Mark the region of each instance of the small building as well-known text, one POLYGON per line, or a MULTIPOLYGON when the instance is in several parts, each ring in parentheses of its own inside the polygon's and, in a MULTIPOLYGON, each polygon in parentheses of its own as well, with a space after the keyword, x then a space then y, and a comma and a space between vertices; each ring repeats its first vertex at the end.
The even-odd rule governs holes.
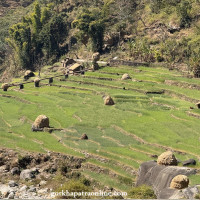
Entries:
POLYGON ((81 64, 77 63, 73 64, 70 68, 69 66, 69 72, 81 72, 84 68, 81 64))
POLYGON ((65 58, 62 62, 61 60, 62 66, 62 67, 66 68, 68 65, 72 65, 72 64, 76 63, 73 59, 67 58, 65 58))

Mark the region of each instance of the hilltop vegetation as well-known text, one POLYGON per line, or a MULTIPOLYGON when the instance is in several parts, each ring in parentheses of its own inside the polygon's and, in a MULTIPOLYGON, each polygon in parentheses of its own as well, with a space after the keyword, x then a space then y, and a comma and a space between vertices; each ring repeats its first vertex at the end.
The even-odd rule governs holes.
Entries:
MULTIPOLYGON (((171 69, 178 65, 183 71, 192 72, 197 78, 199 75, 199 14, 200 3, 195 0, 178 0, 174 1, 158 0, 145 0, 141 1, 135 0, 107 0, 85 1, 79 0, 59 1, 47 0, 45 1, 34 1, 31 5, 31 1, 27 1, 26 6, 30 5, 22 11, 20 5, 24 5, 22 1, 16 5, 20 6, 13 11, 10 11, 1 16, 1 33, 1 62, 5 62, 4 66, 8 68, 9 66, 16 71, 23 69, 37 69, 46 63, 51 64, 60 59, 64 55, 84 57, 84 58, 94 51, 99 51, 108 58, 116 56, 120 58, 136 60, 140 60, 148 62, 166 62, 171 69), (183 69, 179 64, 185 64, 183 69), (13 26, 16 21, 20 23, 13 26)), ((5 2, 13 2, 6 0, 0 3, 5 6, 5 2)))

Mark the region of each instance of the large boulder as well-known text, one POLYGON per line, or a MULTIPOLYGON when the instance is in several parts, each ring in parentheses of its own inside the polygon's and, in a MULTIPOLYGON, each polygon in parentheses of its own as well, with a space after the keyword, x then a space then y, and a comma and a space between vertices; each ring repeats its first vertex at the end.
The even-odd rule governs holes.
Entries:
POLYGON ((158 157, 157 164, 162 165, 169 166, 173 165, 171 166, 176 166, 178 162, 177 161, 176 157, 174 155, 171 151, 168 151, 163 153, 158 157))
POLYGON ((172 196, 177 192, 177 189, 170 188, 171 183, 173 178, 180 174, 183 175, 188 176, 194 174, 196 174, 196 170, 191 168, 184 167, 172 166, 159 165, 155 161, 151 161, 143 163, 142 163, 139 169, 136 185, 137 186, 143 185, 147 185, 152 186, 156 195, 159 199, 168 199, 172 196))
POLYGON ((132 78, 128 75, 130 74, 125 73, 122 77, 121 80, 127 80, 132 78))
POLYGON ((110 96, 106 96, 105 98, 104 96, 104 104, 107 105, 114 105, 115 104, 113 100, 110 96))
POLYGON ((194 159, 190 159, 182 162, 183 166, 192 165, 196 165, 196 161, 194 159))
POLYGON ((15 167, 11 169, 10 173, 13 175, 19 175, 20 173, 20 169, 17 167, 15 167))
POLYGON ((175 189, 183 189, 188 187, 189 183, 189 178, 187 176, 183 175, 178 175, 172 179, 170 186, 170 188, 175 189))
POLYGON ((37 168, 32 168, 34 169, 29 169, 23 170, 20 174, 20 179, 25 180, 30 180, 36 177, 36 176, 39 172, 37 168))
POLYGON ((39 115, 34 122, 32 126, 32 129, 38 129, 49 128, 50 127, 49 124, 49 118, 47 116, 43 115, 39 115))

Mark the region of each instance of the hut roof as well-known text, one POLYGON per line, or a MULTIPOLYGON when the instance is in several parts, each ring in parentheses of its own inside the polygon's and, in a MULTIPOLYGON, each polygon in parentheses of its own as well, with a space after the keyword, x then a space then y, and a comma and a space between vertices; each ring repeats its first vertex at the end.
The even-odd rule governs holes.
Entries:
POLYGON ((79 67, 82 67, 82 65, 78 63, 76 63, 70 67, 70 68, 68 69, 73 71, 79 69, 79 67))

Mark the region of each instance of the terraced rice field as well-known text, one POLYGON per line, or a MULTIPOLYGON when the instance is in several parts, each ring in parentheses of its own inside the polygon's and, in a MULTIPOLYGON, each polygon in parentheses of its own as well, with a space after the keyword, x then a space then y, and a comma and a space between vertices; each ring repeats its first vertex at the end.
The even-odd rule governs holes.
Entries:
MULTIPOLYGON (((1 101, 0 106, 0 146, 17 149, 39 152, 53 151, 60 152, 80 157, 86 157, 83 174, 88 177, 96 180, 102 184, 124 191, 129 190, 134 183, 139 166, 142 162, 154 159, 152 155, 159 155, 167 149, 173 150, 180 161, 193 158, 199 161, 200 157, 200 110, 194 105, 200 100, 200 90, 190 87, 190 85, 200 86, 199 79, 189 79, 176 72, 161 67, 159 68, 117 66, 115 67, 102 67, 99 71, 93 72, 86 72, 85 75, 75 76, 71 76, 67 79, 61 81, 60 78, 55 78, 52 86, 47 86, 47 81, 41 81, 41 88, 35 88, 33 83, 26 84, 24 90, 19 90, 18 87, 12 87, 6 92, 0 91, 0 97, 1 101), (31 125, 35 119, 39 114, 46 114, 50 119, 50 125, 55 128, 60 129, 52 133, 42 132, 31 132, 31 125), (115 102, 115 106, 104 106, 102 96, 104 95, 111 95, 115 102), (121 77, 124 73, 128 73, 134 80, 121 81, 121 77), (167 84, 166 80, 172 80, 181 84, 179 85, 171 85, 167 84), (83 133, 88 134, 89 140, 79 140, 83 133), (194 106, 194 110, 189 108, 194 106), (186 88, 185 83, 188 83, 186 88)), ((45 68, 42 77, 49 77, 56 74, 49 71, 45 68)), ((200 178, 200 175, 196 175, 191 178, 191 184, 197 183, 200 178)), ((15 83, 21 80, 16 78, 15 83)), ((198 161, 196 168, 200 166, 198 161)))

